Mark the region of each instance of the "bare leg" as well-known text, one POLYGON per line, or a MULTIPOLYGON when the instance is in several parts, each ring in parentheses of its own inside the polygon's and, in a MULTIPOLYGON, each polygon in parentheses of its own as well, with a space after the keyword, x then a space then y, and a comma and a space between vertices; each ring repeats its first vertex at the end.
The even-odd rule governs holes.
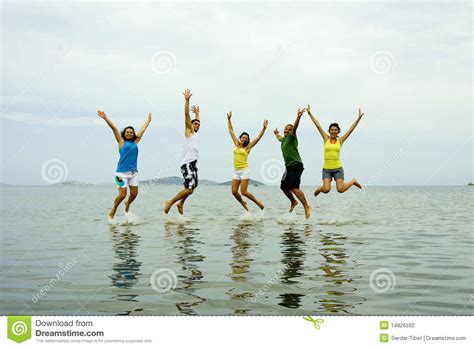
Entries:
POLYGON ((296 199, 295 199, 291 190, 283 190, 284 193, 288 198, 291 202, 291 207, 290 205, 289 213, 292 213, 293 210, 298 203, 296 199))
POLYGON ((291 191, 293 192, 303 205, 305 212, 305 216, 307 220, 310 217, 311 213, 311 208, 308 204, 305 197, 304 193, 299 189, 292 189, 291 191))
POLYGON ((315 197, 321 193, 321 192, 326 194, 326 193, 330 192, 331 186, 331 179, 329 179, 325 178, 324 180, 323 178, 323 185, 318 187, 315 191, 314 194, 315 197))
POLYGON ((129 198, 127 202, 125 204, 125 212, 128 212, 131 204, 134 201, 138 194, 138 186, 129 186, 130 192, 129 198))
POLYGON ((127 192, 127 188, 119 188, 117 197, 115 198, 113 207, 109 213, 109 217, 112 219, 113 219, 116 213, 116 211, 121 202, 125 199, 127 192))
POLYGON ((346 183, 345 183, 343 179, 336 179, 336 187, 338 192, 342 193, 348 190, 353 185, 359 188, 360 189, 362 189, 362 185, 355 179, 353 179, 350 181, 346 183))
POLYGON ((263 210, 264 208, 264 206, 262 202, 256 199, 256 197, 248 191, 249 178, 241 181, 241 191, 242 195, 254 202, 259 208, 263 210))
POLYGON ((245 202, 239 192, 239 187, 242 181, 234 179, 232 181, 232 193, 233 195, 237 200, 244 208, 244 209, 248 211, 248 207, 247 202, 245 202))
POLYGON ((189 196, 189 195, 181 199, 177 205, 176 204, 179 213, 182 215, 184 214, 184 204, 186 200, 189 196))
POLYGON ((172 199, 165 202, 164 211, 167 215, 172 205, 173 205, 178 201, 180 201, 186 198, 193 193, 194 189, 183 189, 174 197, 172 199))

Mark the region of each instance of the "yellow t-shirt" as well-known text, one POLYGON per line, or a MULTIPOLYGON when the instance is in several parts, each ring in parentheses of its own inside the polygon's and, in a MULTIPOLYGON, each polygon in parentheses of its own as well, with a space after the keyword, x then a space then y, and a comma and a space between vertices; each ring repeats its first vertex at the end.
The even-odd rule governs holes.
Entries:
POLYGON ((342 163, 340 160, 340 153, 342 144, 341 143, 339 139, 336 140, 336 143, 332 144, 330 140, 331 139, 327 139, 324 145, 324 162, 323 169, 333 169, 340 168, 342 167, 342 163))
POLYGON ((248 153, 245 148, 241 148, 236 146, 234 149, 234 168, 237 169, 244 169, 248 168, 248 163, 247 161, 248 157, 248 153))

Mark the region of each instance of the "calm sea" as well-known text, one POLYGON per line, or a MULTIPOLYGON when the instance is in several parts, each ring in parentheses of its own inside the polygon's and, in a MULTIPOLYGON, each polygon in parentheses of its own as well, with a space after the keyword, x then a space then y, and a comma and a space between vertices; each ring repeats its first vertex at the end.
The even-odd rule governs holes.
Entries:
POLYGON ((142 187, 127 224, 121 207, 118 214, 121 224, 110 226, 106 217, 116 192, 114 187, 93 186, 89 187, 2 187, 1 221, 0 310, 3 314, 48 315, 302 315, 310 314, 367 315, 474 315, 473 187, 371 187, 364 192, 354 189, 340 195, 334 190, 329 194, 312 198, 312 186, 303 188, 313 207, 313 215, 308 222, 304 219, 302 206, 298 206, 294 215, 287 214, 288 201, 277 187, 251 187, 251 191, 266 204, 265 214, 259 213, 258 208, 250 203, 251 213, 246 215, 230 193, 230 187, 200 186, 188 200, 184 219, 178 216, 174 207, 169 217, 162 212, 163 202, 181 188, 177 186, 142 187))

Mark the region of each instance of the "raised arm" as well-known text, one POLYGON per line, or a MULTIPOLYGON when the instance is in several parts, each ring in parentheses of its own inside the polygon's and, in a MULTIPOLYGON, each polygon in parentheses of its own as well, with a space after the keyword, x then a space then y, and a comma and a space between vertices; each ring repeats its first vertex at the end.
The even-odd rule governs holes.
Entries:
POLYGON ((239 143, 239 141, 234 132, 231 120, 232 115, 232 111, 231 111, 227 113, 228 122, 228 126, 229 132, 233 141, 236 147, 239 143))
POLYGON ((151 122, 152 118, 152 117, 151 113, 149 113, 147 121, 144 124, 139 131, 136 138, 135 143, 139 143, 144 133, 148 127, 151 122))
POLYGON ((191 91, 188 89, 186 89, 183 93, 183 94, 185 98, 185 133, 189 132, 192 133, 193 131, 191 120, 190 113, 189 101, 192 95, 191 91))
POLYGON ((299 109, 298 107, 297 116, 297 117, 294 123, 291 133, 295 135, 296 135, 297 128, 298 128, 301 117, 303 114, 305 110, 305 108, 299 109))
POLYGON ((283 138, 279 133, 278 128, 275 128, 275 130, 273 132, 275 135, 277 139, 277 140, 281 142, 281 141, 283 138))
POLYGON ((318 121, 313 115, 311 111, 310 105, 308 105, 306 109, 311 119, 317 128, 322 137, 325 142, 329 137, 325 132, 318 121))
POLYGON ((358 117, 354 123, 350 128, 340 139, 341 144, 343 144, 353 131, 356 127, 360 121, 364 113, 362 113, 360 107, 359 109, 359 113, 358 117))
POLYGON ((200 120, 200 107, 198 106, 193 105, 191 108, 192 113, 194 114, 194 118, 198 120, 199 122, 200 120))
POLYGON ((106 115, 104 111, 98 110, 98 116, 105 120, 105 121, 109 126, 112 130, 119 146, 122 146, 124 141, 120 133, 117 128, 113 123, 106 115))
POLYGON ((264 120, 262 129, 258 135, 255 139, 251 141, 247 147, 247 151, 250 151, 260 140, 263 136, 265 132, 268 125, 268 120, 264 120))

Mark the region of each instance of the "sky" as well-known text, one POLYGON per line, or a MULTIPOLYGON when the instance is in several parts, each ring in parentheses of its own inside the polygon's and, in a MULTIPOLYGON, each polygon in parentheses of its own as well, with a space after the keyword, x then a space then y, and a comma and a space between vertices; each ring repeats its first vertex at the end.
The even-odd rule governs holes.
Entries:
MULTIPOLYGON (((365 185, 464 185, 473 180, 472 67, 472 6, 469 1, 441 2, 354 1, 350 2, 182 2, 59 2, 1 1, 1 145, 0 183, 42 185, 67 180, 76 180, 91 183, 113 183, 118 156, 117 144, 110 129, 96 114, 102 109, 119 128, 131 125, 138 129, 152 112, 153 120, 139 145, 138 169, 141 180, 178 175, 184 134, 184 100, 181 92, 186 88, 192 89, 191 104, 199 105, 201 110, 199 174, 202 179, 226 181, 231 179, 233 170, 233 144, 228 133, 226 113, 232 109, 235 133, 247 131, 253 139, 260 131, 264 118, 270 121, 264 136, 248 157, 252 178, 270 184, 278 184, 283 170, 281 151, 272 131, 295 121, 297 108, 310 104, 314 114, 325 129, 331 122, 338 122, 344 133, 356 119, 360 107, 365 115, 343 147, 341 157, 347 179, 356 178, 365 185)), ((320 184, 323 159, 323 141, 306 113, 298 129, 299 150, 304 163, 303 185, 320 184)))

